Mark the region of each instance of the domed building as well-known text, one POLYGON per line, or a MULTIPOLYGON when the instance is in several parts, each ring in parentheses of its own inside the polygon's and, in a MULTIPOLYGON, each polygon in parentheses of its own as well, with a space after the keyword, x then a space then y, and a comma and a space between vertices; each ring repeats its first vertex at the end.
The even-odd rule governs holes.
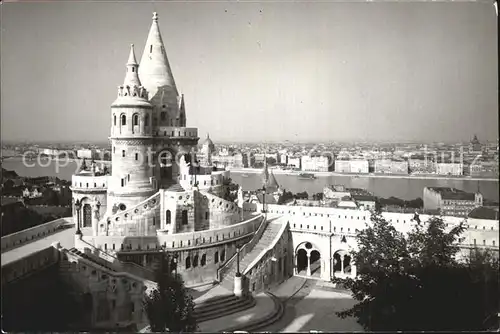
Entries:
POLYGON ((211 167, 212 165, 212 155, 214 154, 215 150, 215 146, 211 139, 210 138, 208 133, 207 132, 207 136, 201 147, 200 152, 200 160, 199 162, 201 166, 211 167))

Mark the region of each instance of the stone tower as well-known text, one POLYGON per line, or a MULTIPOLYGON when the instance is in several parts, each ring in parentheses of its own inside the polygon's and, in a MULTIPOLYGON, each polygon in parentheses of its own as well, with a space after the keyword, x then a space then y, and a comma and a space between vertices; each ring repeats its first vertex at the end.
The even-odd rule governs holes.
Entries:
POLYGON ((152 147, 153 147, 152 106, 148 99, 148 92, 141 84, 138 74, 138 64, 135 57, 134 48, 132 43, 129 55, 124 83, 118 89, 118 95, 111 107, 111 134, 110 138, 112 146, 112 174, 109 179, 108 190, 108 215, 124 210, 137 204, 149 197, 156 191, 156 184, 150 164, 152 147))
POLYGON ((148 92, 148 99, 152 106, 152 126, 153 144, 155 153, 153 157, 155 164, 153 174, 159 182, 160 188, 165 188, 178 182, 179 172, 179 156, 188 153, 194 153, 199 138, 196 128, 187 128, 185 107, 183 95, 179 95, 167 56, 158 23, 158 14, 153 12, 153 21, 147 38, 139 69, 139 75, 145 88, 148 92))

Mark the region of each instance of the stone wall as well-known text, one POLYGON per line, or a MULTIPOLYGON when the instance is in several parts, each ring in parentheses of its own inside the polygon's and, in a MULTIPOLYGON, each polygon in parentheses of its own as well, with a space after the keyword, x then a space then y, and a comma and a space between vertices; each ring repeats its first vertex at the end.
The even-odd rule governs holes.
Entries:
POLYGON ((115 272, 101 266, 93 262, 83 258, 64 249, 61 249, 61 274, 64 280, 70 284, 77 291, 88 298, 92 308, 91 321, 93 327, 115 327, 117 323, 122 326, 132 323, 142 323, 147 319, 143 309, 142 301, 145 293, 156 287, 156 283, 143 280, 128 273, 124 272, 115 272))
POLYGON ((154 236, 161 225, 160 212, 161 205, 160 200, 160 194, 156 193, 144 201, 134 206, 109 217, 106 219, 100 222, 99 231, 99 235, 106 236, 154 236))
POLYGON ((6 285, 26 278, 34 274, 39 271, 57 264, 59 260, 59 255, 53 246, 48 246, 48 247, 37 252, 32 253, 16 261, 5 264, 2 264, 2 289, 6 285))
POLYGON ((289 277, 293 275, 293 246, 291 234, 288 224, 288 222, 284 221, 280 232, 268 249, 264 250, 243 272, 247 286, 250 292, 255 294, 261 291, 266 290, 281 283, 289 277))
POLYGON ((1 238, 1 251, 3 252, 13 248, 18 247, 26 243, 37 239, 42 238, 48 235, 56 232, 68 227, 74 226, 73 217, 67 217, 59 219, 43 224, 30 228, 26 229, 16 233, 10 234, 1 238))

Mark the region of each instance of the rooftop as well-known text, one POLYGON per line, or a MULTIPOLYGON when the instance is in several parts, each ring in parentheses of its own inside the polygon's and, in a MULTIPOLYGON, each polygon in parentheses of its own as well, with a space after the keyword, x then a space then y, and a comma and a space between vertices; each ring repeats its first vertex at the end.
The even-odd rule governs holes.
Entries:
POLYGON ((469 213, 468 217, 470 218, 483 219, 498 220, 499 215, 498 210, 499 209, 496 210, 491 208, 483 207, 479 207, 474 209, 469 213))
POLYGON ((447 187, 427 187, 427 189, 435 192, 441 194, 443 200, 465 200, 474 201, 475 199, 475 194, 466 192, 459 189, 447 187))

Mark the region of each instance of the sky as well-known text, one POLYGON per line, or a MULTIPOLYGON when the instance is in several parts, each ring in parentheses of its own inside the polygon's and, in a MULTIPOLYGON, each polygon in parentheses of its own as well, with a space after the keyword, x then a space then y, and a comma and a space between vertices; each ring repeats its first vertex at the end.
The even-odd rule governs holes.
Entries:
POLYGON ((476 133, 480 140, 496 140, 498 136, 498 75, 497 18, 492 2, 415 2, 407 3, 397 2, 155 2, 21 2, 4 3, 1 7, 1 140, 80 141, 106 141, 110 131, 110 106, 116 97, 117 87, 123 83, 130 44, 135 44, 137 60, 141 58, 154 11, 158 12, 160 29, 178 89, 185 95, 187 126, 198 127, 201 139, 209 132, 213 141, 383 141, 448 142, 467 141, 476 133))

